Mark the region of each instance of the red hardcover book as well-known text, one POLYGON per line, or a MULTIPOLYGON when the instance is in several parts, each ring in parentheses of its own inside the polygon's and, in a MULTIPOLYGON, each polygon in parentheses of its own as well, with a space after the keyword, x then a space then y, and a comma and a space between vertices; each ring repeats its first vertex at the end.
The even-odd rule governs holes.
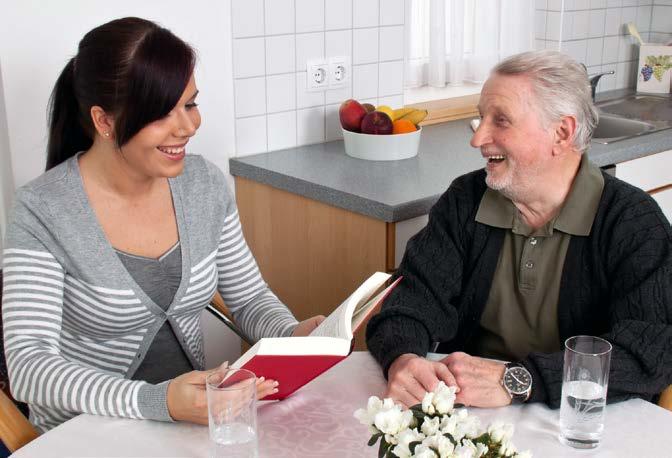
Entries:
POLYGON ((372 313, 374 313, 385 298, 401 279, 401 277, 381 291, 385 283, 391 277, 388 273, 376 272, 368 279, 347 299, 326 318, 309 336, 299 337, 263 338, 252 347, 234 363, 231 367, 248 369, 256 375, 279 381, 279 392, 263 399, 265 400, 283 399, 345 358, 351 353, 353 346, 353 335, 372 313))

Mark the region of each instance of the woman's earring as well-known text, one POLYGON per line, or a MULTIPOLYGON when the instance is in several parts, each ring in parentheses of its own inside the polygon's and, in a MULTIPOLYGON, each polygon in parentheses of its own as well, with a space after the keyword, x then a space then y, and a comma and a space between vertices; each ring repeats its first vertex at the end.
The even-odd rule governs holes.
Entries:
POLYGON ((107 137, 109 137, 110 136, 110 132, 104 132, 104 136, 107 137))

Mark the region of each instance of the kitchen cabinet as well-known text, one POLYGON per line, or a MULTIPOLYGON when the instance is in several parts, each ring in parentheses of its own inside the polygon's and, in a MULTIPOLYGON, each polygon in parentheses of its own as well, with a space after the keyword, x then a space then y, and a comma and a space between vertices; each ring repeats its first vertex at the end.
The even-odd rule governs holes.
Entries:
MULTIPOLYGON (((273 292, 289 306, 299 321, 318 314, 328 315, 341 303, 367 278, 375 271, 391 271, 394 267, 395 254, 394 249, 395 223, 389 223, 333 206, 241 177, 235 177, 236 197, 241 223, 246 240, 258 263, 261 273, 273 292)), ((363 329, 355 335, 356 350, 366 349, 363 329)))
POLYGON ((668 221, 672 221, 672 149, 655 154, 620 163, 616 167, 616 176, 623 180, 648 192, 657 202, 667 217, 668 221))

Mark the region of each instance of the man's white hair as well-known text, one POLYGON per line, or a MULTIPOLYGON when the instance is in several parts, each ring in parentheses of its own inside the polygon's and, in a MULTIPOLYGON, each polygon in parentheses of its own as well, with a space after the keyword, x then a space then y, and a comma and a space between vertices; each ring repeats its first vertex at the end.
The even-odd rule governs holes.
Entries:
POLYGON ((510 57, 500 62, 491 72, 502 75, 525 75, 530 79, 536 99, 535 104, 546 125, 558 121, 564 116, 573 116, 576 120, 576 129, 573 141, 574 145, 578 151, 585 152, 589 145, 591 137, 599 119, 598 112, 592 100, 591 89, 585 68, 566 55, 557 51, 547 50, 540 50, 521 53, 510 57))

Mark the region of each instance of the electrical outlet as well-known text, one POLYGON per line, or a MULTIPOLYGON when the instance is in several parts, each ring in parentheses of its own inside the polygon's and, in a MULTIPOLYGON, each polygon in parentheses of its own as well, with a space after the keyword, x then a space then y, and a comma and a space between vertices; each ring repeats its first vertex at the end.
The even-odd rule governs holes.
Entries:
POLYGON ((338 56, 329 58, 329 88, 336 88, 348 86, 350 80, 352 68, 350 64, 350 60, 349 56, 338 56))
POLYGON ((312 61, 307 61, 306 68, 307 72, 306 77, 306 82, 307 90, 312 92, 321 91, 325 91, 329 86, 330 75, 329 72, 329 67, 326 60, 314 60, 312 61))

